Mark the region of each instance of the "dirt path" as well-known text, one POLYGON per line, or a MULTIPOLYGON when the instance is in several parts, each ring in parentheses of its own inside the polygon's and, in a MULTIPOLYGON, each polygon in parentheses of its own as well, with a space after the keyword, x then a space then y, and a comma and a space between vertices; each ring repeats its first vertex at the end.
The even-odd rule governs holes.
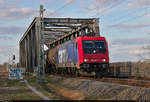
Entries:
POLYGON ((32 91, 38 95, 44 100, 51 100, 51 99, 44 95, 40 92, 30 85, 29 84, 27 80, 24 80, 24 81, 28 88, 32 90, 32 91))

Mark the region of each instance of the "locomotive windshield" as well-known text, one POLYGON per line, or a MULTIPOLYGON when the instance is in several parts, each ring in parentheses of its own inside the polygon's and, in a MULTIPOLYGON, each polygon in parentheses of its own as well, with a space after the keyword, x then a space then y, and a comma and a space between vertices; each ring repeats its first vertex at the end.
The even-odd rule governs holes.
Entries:
POLYGON ((83 45, 83 52, 87 54, 91 54, 100 53, 105 53, 106 52, 105 41, 103 40, 84 40, 82 41, 83 45))

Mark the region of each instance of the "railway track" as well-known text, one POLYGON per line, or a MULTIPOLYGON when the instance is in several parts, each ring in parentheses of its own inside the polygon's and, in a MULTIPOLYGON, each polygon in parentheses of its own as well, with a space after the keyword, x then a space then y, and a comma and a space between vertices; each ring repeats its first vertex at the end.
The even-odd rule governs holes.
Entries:
POLYGON ((91 80, 93 80, 103 82, 105 82, 117 84, 124 85, 133 86, 146 88, 150 88, 150 80, 148 79, 142 79, 128 78, 113 78, 107 77, 99 78, 85 77, 77 77, 69 75, 57 75, 59 74, 53 76, 59 77, 72 78, 82 79, 91 80))

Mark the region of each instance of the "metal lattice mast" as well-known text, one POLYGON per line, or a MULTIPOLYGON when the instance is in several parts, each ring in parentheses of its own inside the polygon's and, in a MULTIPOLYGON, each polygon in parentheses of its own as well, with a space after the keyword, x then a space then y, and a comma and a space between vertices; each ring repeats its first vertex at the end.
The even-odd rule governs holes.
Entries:
POLYGON ((44 33, 43 35, 44 27, 44 17, 43 17, 45 9, 43 9, 43 5, 40 5, 40 10, 39 25, 39 51, 38 66, 38 81, 40 82, 44 82, 45 80, 45 60, 44 45, 44 33))

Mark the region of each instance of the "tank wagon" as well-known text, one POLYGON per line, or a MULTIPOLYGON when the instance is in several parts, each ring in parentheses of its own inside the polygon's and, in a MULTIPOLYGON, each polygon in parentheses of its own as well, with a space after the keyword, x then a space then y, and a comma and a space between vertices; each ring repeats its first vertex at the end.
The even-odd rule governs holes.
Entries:
POLYGON ((105 38, 103 37, 77 37, 76 39, 68 41, 60 45, 59 45, 52 49, 50 49, 47 55, 47 65, 49 65, 47 69, 47 72, 56 73, 72 74, 81 75, 81 74, 88 75, 92 75, 92 73, 96 75, 96 76, 100 76, 104 74, 108 71, 109 65, 109 56, 107 42, 105 38))

